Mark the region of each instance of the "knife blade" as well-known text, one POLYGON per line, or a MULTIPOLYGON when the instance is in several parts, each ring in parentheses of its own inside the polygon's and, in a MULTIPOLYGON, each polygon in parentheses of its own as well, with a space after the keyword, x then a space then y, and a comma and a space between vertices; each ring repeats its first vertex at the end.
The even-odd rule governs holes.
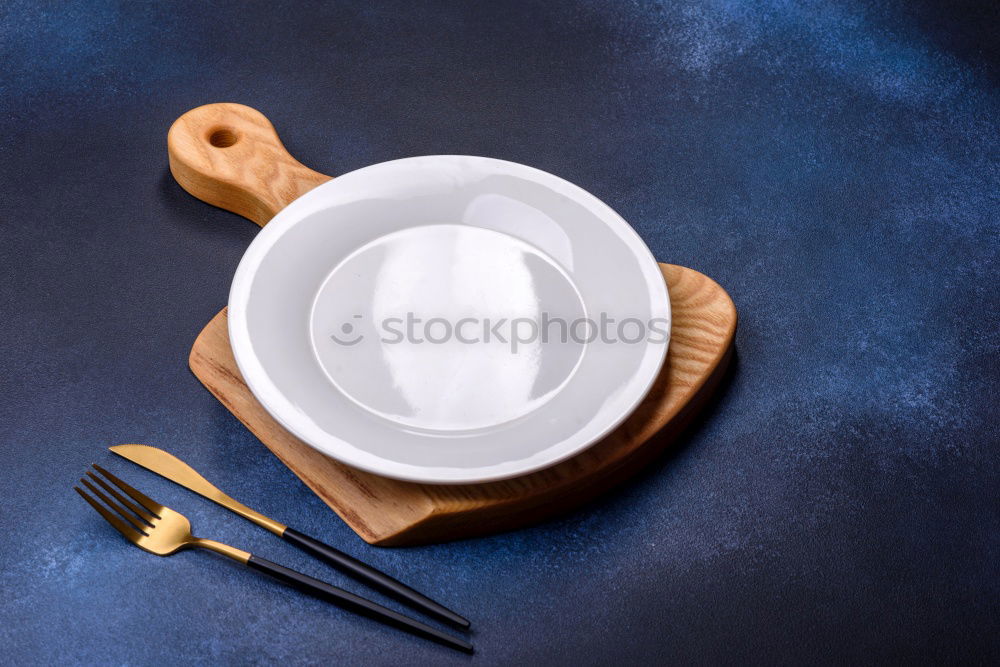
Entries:
POLYGON ((212 484, 190 466, 170 453, 155 447, 138 444, 124 444, 108 448, 113 452, 196 493, 225 507, 277 535, 282 536, 288 527, 242 504, 226 494, 212 484))

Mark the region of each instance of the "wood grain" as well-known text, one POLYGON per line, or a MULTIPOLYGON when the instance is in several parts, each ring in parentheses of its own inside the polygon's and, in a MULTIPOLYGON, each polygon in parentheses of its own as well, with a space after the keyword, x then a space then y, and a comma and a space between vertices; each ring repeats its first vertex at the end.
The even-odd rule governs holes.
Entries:
MULTIPOLYGON (((371 544, 390 546, 437 542, 506 530, 532 523, 575 507, 634 474, 673 441, 717 387, 732 356, 737 316, 733 302, 718 284, 695 270, 661 263, 672 305, 672 330, 667 360, 651 392, 633 414, 606 438, 575 457, 547 469, 510 480, 474 485, 426 485, 389 479, 345 466, 309 447, 279 426, 255 399, 240 376, 229 342, 225 309, 198 335, 189 358, 191 369, 206 387, 360 536, 371 544)), ((168 139, 171 169, 180 184, 198 198, 244 216, 262 225, 297 196, 330 178, 302 166, 286 152, 269 121, 257 111, 234 103, 202 106, 182 116, 172 127, 168 139)))

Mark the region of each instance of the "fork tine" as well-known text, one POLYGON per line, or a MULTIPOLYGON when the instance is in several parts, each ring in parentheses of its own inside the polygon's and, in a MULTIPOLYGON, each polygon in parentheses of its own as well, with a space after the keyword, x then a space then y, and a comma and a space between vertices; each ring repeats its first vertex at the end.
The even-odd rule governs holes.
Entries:
POLYGON ((95 463, 91 466, 137 502, 144 507, 157 518, 160 518, 160 514, 164 507, 146 496, 95 463))
POLYGON ((99 503, 78 487, 73 487, 100 515, 128 540, 134 543, 138 541, 142 536, 136 531, 106 509, 99 503))
POLYGON ((94 495, 103 502, 105 507, 112 510, 116 513, 130 525, 143 534, 148 535, 148 529, 143 523, 104 494, 94 486, 86 478, 81 478, 81 483, 94 495))
POLYGON ((100 485, 103 489, 109 493, 120 503, 126 507, 152 527, 153 516, 121 494, 110 485, 102 479, 87 470, 87 476, 100 485))

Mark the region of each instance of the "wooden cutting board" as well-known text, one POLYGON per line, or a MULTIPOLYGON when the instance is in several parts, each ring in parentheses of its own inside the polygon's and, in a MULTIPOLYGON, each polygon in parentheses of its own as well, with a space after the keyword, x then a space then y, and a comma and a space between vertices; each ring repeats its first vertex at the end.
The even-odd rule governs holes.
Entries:
MULTIPOLYGON (((637 472, 676 438, 720 383, 732 355, 737 316, 734 304, 724 290, 707 276, 686 267, 660 264, 671 298, 672 326, 667 360, 652 390, 633 414, 606 438, 575 457, 550 468, 510 480, 472 485, 427 485, 389 479, 343 465, 304 444, 277 424, 254 398, 241 377, 229 343, 225 308, 199 334, 190 355, 190 367, 203 384, 361 537, 374 545, 393 546, 445 541, 511 529, 533 523, 583 503, 637 472)), ((209 104, 187 112, 174 123, 167 136, 171 171, 182 187, 197 198, 241 215, 262 226, 299 195, 332 178, 302 166, 284 149, 271 123, 260 112, 240 104, 209 104)))

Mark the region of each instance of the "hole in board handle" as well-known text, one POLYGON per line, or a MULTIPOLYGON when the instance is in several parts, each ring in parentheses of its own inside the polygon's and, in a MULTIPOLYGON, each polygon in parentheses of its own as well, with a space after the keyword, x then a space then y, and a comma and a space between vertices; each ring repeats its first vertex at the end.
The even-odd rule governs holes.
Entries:
POLYGON ((237 143, 238 137, 234 131, 226 128, 222 128, 212 131, 208 138, 211 145, 218 148, 227 148, 237 143))

